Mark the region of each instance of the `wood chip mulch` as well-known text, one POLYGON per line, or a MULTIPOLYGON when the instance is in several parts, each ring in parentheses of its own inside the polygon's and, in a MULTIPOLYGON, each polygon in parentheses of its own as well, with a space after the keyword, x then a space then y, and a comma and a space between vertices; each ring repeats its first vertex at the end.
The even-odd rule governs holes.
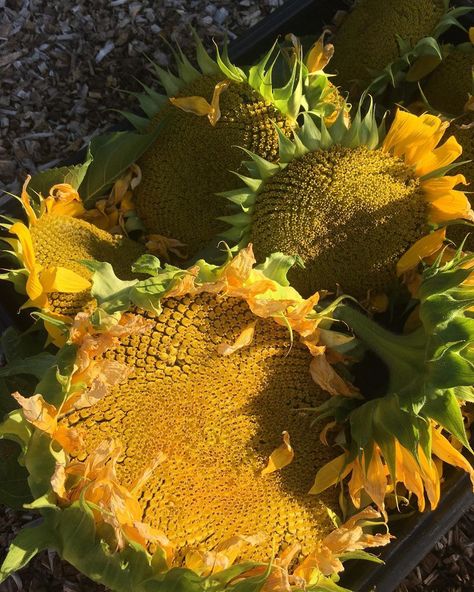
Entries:
MULTIPOLYGON (((226 35, 232 40, 281 4, 283 0, 218 0, 211 2, 200 0, 135 1, 130 0, 0 0, 0 187, 16 193, 26 174, 54 166, 77 151, 99 130, 103 130, 122 117, 111 109, 131 108, 133 102, 123 90, 139 90, 137 79, 149 84, 154 81, 144 53, 164 68, 172 64, 171 52, 161 37, 178 41, 187 55, 192 55, 194 45, 188 26, 193 26, 209 48, 213 37, 219 44, 226 35)), ((433 549, 396 592, 462 592, 474 589, 474 506, 463 518, 433 549)), ((0 592, 105 592, 105 588, 90 581, 51 552, 44 552, 33 559, 27 567, 0 585, 0 592)), ((0 507, 0 563, 12 539, 22 526, 37 519, 31 513, 0 507)))

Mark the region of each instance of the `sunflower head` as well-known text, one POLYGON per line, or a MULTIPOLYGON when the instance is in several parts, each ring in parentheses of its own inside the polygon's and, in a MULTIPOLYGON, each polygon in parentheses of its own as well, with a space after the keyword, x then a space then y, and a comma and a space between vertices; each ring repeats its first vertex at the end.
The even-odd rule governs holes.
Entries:
POLYGON ((461 148, 453 136, 437 148, 447 125, 432 115, 415 116, 399 110, 385 138, 375 121, 371 106, 364 118, 358 111, 350 127, 346 126, 342 113, 330 128, 306 115, 304 124, 292 142, 280 133, 280 160, 278 164, 269 162, 251 153, 248 168, 250 175, 242 178, 247 187, 224 194, 238 209, 238 213, 222 218, 233 226, 222 236, 240 246, 252 241, 258 260, 276 249, 300 258, 306 268, 290 271, 291 281, 304 295, 318 289, 336 290, 339 285, 344 292, 363 298, 369 290, 385 290, 396 281, 396 275, 416 266, 421 257, 431 254, 441 247, 444 230, 429 234, 430 230, 452 219, 471 217, 471 211, 466 196, 453 187, 466 181, 462 175, 444 176, 450 165, 461 154, 461 148))
MULTIPOLYGON (((290 586, 329 581, 334 584, 348 552, 389 543, 389 534, 368 535, 363 529, 364 520, 381 517, 370 507, 334 529, 323 501, 336 505, 334 496, 319 498, 307 494, 314 466, 322 466, 329 451, 319 444, 307 410, 325 396, 311 378, 309 363, 319 345, 319 324, 322 317, 313 310, 319 295, 305 300, 285 281, 291 259, 277 254, 257 268, 249 248, 219 268, 201 262, 189 270, 162 268, 153 256, 144 256, 136 263, 141 272, 148 271, 149 279, 120 282, 109 264, 90 264, 95 270, 92 290, 100 308, 76 315, 67 344, 58 354, 48 380, 42 381, 32 398, 13 394, 22 409, 14 412, 0 428, 0 436, 20 435, 28 462, 35 507, 44 509, 45 521, 34 535, 37 547, 53 545, 63 556, 86 573, 117 590, 145 590, 151 581, 165 581, 177 573, 195 582, 193 590, 204 590, 215 581, 224 585, 239 580, 272 584, 272 589, 284 592, 290 586), (71 527, 76 537, 66 536, 71 527)), ((13 553, 3 566, 0 578, 5 577, 16 563, 13 553)))
POLYGON ((299 111, 309 109, 323 117, 334 117, 334 112, 340 109, 340 98, 322 70, 320 55, 314 50, 308 63, 303 60, 301 47, 296 44, 289 57, 289 68, 282 67, 286 74, 283 87, 275 87, 273 69, 276 62, 284 63, 279 51, 273 47, 258 63, 244 70, 231 63, 225 47, 222 54, 216 49, 215 61, 208 56, 199 40, 197 40, 197 61, 200 69, 195 68, 179 50, 176 56, 178 77, 156 67, 157 77, 166 91, 165 97, 144 86, 145 93, 137 96, 147 118, 128 117, 139 129, 146 130, 163 124, 157 139, 138 161, 143 174, 143 179, 136 192, 137 211, 149 233, 176 239, 187 245, 189 255, 193 256, 225 227, 217 218, 227 213, 226 203, 216 198, 215 194, 238 186, 238 180, 231 171, 240 170, 242 154, 237 146, 242 146, 270 161, 278 160, 278 136, 274 122, 285 136, 291 137, 299 111))
POLYGON ((474 93, 473 75, 474 57, 474 48, 471 42, 455 46, 451 46, 447 49, 442 61, 426 81, 422 88, 425 98, 432 109, 451 116, 458 116, 463 114, 470 98, 474 93))
POLYGON ((420 511, 425 508, 425 491, 433 509, 438 504, 440 493, 440 470, 433 458, 461 468, 469 473, 474 485, 474 470, 455 443, 470 449, 463 420, 462 408, 466 401, 473 401, 474 367, 474 339, 472 274, 474 269, 474 255, 464 256, 459 250, 451 261, 442 264, 440 256, 434 264, 424 270, 418 294, 420 327, 412 333, 403 336, 390 333, 351 307, 344 305, 335 310, 335 316, 351 326, 359 339, 385 363, 389 373, 387 391, 368 401, 335 397, 318 410, 323 417, 334 415, 337 421, 346 425, 350 435, 345 452, 321 470, 316 477, 313 493, 318 493, 328 486, 351 475, 348 485, 352 501, 358 507, 363 491, 383 510, 386 493, 397 493, 397 483, 403 483, 407 491, 416 494, 420 511))
POLYGON ((27 295, 29 299, 25 306, 33 307, 50 313, 60 320, 65 320, 85 306, 90 299, 91 272, 81 264, 80 260, 97 259, 114 262, 120 275, 125 278, 131 277, 131 265, 143 252, 143 246, 126 238, 110 234, 81 219, 86 213, 78 193, 71 185, 64 183, 53 186, 46 197, 38 195, 36 201, 30 198, 27 188, 29 179, 24 184, 21 200, 28 219, 27 225, 19 220, 3 225, 14 238, 4 239, 13 250, 6 252, 13 256, 21 267, 4 274, 3 278, 12 281, 19 292, 27 295))
POLYGON ((366 88, 375 94, 383 92, 388 85, 396 86, 403 80, 417 81, 435 68, 441 62, 443 53, 438 41, 439 36, 454 24, 459 24, 458 19, 472 9, 468 7, 449 8, 450 0, 424 0, 416 2, 409 0, 401 0, 395 3, 390 0, 360 0, 348 14, 336 34, 334 42, 335 54, 331 65, 336 74, 336 83, 359 94, 366 88))

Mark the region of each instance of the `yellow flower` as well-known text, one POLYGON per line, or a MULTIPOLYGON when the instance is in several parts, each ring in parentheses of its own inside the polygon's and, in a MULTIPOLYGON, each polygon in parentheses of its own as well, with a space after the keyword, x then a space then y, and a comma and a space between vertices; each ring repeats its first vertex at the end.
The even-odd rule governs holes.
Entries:
POLYGON ((465 176, 445 174, 462 153, 461 147, 453 136, 440 143, 448 125, 439 118, 428 114, 417 116, 399 110, 385 138, 377 124, 372 105, 364 118, 358 110, 349 126, 340 112, 335 123, 329 126, 307 113, 301 130, 295 130, 295 140, 290 141, 281 133, 279 139, 280 160, 276 164, 249 152, 248 176, 239 175, 243 182, 241 189, 224 193, 235 213, 221 218, 231 226, 221 237, 239 249, 252 242, 258 260, 262 260, 272 252, 283 252, 300 258, 305 265, 290 271, 291 284, 304 296, 319 290, 343 292, 365 301, 368 294, 385 294, 397 285, 397 276, 417 266, 422 259, 437 253, 444 244, 446 224, 459 219, 474 220, 474 216, 465 193, 455 187, 466 182, 465 176))
MULTIPOLYGON (((411 167, 419 178, 428 206, 428 223, 441 224, 447 221, 463 218, 474 221, 474 216, 468 200, 464 192, 454 189, 458 184, 468 185, 465 177, 459 174, 451 176, 442 175, 433 177, 429 176, 452 164, 462 154, 462 148, 454 136, 450 136, 442 145, 438 146, 449 124, 438 117, 428 114, 417 116, 398 109, 393 123, 382 145, 382 150, 403 159, 406 164, 411 167)), ((399 275, 417 266, 419 261, 437 252, 442 248, 445 237, 445 229, 440 229, 420 239, 400 258, 397 264, 397 271, 399 275)))
POLYGON ((18 259, 22 262, 27 273, 26 290, 29 300, 24 306, 48 309, 48 294, 53 292, 76 293, 89 289, 91 285, 89 281, 73 271, 60 266, 53 266, 45 268, 41 264, 37 263, 30 231, 26 225, 20 222, 16 222, 9 229, 10 233, 17 236, 17 240, 9 242, 13 245, 18 259))

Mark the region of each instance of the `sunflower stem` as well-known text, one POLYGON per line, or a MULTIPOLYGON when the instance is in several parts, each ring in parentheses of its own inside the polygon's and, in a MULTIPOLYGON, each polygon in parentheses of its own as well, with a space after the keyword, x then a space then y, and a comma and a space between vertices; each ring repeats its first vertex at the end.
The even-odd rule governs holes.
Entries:
POLYGON ((345 322, 361 341, 385 363, 389 370, 390 376, 390 386, 391 392, 403 393, 409 386, 413 387, 413 382, 418 382, 424 371, 424 355, 426 343, 426 338, 423 327, 408 335, 401 335, 395 334, 385 329, 362 313, 349 305, 344 304, 337 307, 334 314, 335 318, 345 322))

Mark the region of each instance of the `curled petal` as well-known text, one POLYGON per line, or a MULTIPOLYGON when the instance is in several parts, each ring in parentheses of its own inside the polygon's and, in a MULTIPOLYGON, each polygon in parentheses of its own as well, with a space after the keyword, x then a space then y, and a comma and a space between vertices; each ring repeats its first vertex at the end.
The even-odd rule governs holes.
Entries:
POLYGON ((338 374, 327 360, 325 355, 323 354, 313 357, 310 366, 310 370, 313 380, 323 389, 332 395, 342 395, 350 397, 356 396, 358 393, 356 389, 348 383, 338 374))
POLYGON ((26 420, 40 430, 52 435, 56 427, 58 411, 56 407, 46 402, 41 394, 37 394, 27 398, 23 397, 19 392, 12 393, 12 395, 22 408, 26 420))
POLYGON ((255 330, 256 320, 245 327, 232 345, 230 345, 224 342, 218 345, 217 350, 218 354, 224 356, 228 356, 232 354, 236 351, 251 344, 254 336, 255 330))
POLYGON ((290 464, 294 458, 294 451, 290 443, 290 437, 288 431, 283 431, 283 442, 281 446, 274 450, 274 451, 270 456, 267 466, 262 470, 261 475, 269 474, 281 469, 290 464))

